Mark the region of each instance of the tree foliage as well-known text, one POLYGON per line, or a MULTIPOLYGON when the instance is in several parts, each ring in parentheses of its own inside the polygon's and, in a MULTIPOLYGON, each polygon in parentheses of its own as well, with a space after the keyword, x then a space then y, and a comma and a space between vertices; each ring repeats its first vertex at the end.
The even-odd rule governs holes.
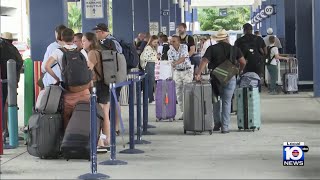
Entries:
POLYGON ((72 29, 75 33, 80 32, 81 32, 82 24, 81 10, 77 5, 76 3, 68 3, 68 27, 72 29))
POLYGON ((199 19, 202 31, 217 31, 222 28, 228 30, 240 30, 244 24, 248 22, 250 18, 250 8, 248 7, 242 7, 240 8, 228 8, 227 11, 227 16, 223 17, 224 16, 219 16, 219 8, 201 9, 199 9, 199 19))

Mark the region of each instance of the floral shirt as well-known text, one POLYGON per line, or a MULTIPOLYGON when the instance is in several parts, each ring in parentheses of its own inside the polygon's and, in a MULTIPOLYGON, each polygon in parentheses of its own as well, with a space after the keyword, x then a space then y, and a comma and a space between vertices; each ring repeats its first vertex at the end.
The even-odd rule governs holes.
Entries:
POLYGON ((156 62, 158 60, 157 57, 157 50, 153 48, 149 45, 147 46, 146 46, 143 53, 144 59, 148 62, 156 62))
POLYGON ((176 69, 183 69, 190 68, 191 66, 191 62, 189 58, 188 46, 182 43, 177 51, 173 46, 170 46, 170 48, 168 52, 168 60, 171 61, 178 61, 181 57, 185 57, 187 59, 184 62, 176 66, 176 69))

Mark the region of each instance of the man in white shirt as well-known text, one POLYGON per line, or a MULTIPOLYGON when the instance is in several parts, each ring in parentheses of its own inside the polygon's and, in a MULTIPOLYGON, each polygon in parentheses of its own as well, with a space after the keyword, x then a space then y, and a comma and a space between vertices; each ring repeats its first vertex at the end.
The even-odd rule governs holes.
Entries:
POLYGON ((210 39, 209 39, 205 41, 201 50, 201 57, 203 57, 208 47, 209 47, 216 44, 216 42, 213 38, 213 36, 211 36, 210 39))
POLYGON ((158 54, 162 55, 161 56, 161 60, 168 60, 168 52, 170 48, 170 46, 168 42, 168 38, 167 35, 162 35, 161 40, 162 38, 162 44, 160 46, 159 45, 157 50, 158 54))
MULTIPOLYGON (((41 70, 44 75, 42 80, 44 85, 44 87, 49 86, 49 85, 54 83, 55 81, 55 80, 50 74, 46 73, 45 66, 49 58, 55 50, 62 47, 63 45, 62 39, 61 36, 62 31, 66 29, 66 26, 62 25, 60 25, 56 27, 55 32, 56 41, 52 43, 48 46, 44 56, 43 61, 41 66, 41 70)), ((60 79, 61 79, 60 73, 60 69, 55 63, 52 67, 52 68, 56 75, 57 74, 60 79)))
POLYGON ((275 44, 274 42, 275 46, 278 48, 278 52, 281 48, 282 50, 282 45, 279 39, 274 35, 273 34, 273 30, 272 28, 268 28, 267 31, 267 36, 263 38, 267 47, 271 45, 269 41, 269 37, 272 36, 276 37, 275 38, 275 44))
POLYGON ((270 36, 269 39, 269 44, 270 44, 267 49, 268 49, 268 53, 267 53, 269 57, 266 58, 268 58, 266 64, 267 64, 267 68, 269 72, 270 76, 270 78, 269 93, 272 95, 276 95, 277 93, 276 86, 276 82, 278 78, 278 67, 279 59, 288 60, 288 58, 287 57, 283 57, 279 55, 278 47, 275 45, 276 39, 276 37, 274 36, 270 36))
POLYGON ((183 90, 184 84, 186 84, 192 82, 193 78, 193 69, 191 65, 191 62, 189 58, 188 46, 180 43, 180 38, 181 37, 173 35, 171 40, 171 44, 170 48, 168 52, 168 61, 173 61, 172 65, 174 69, 175 67, 173 78, 176 84, 176 91, 177 99, 181 112, 182 112, 179 118, 179 120, 183 120, 183 90))

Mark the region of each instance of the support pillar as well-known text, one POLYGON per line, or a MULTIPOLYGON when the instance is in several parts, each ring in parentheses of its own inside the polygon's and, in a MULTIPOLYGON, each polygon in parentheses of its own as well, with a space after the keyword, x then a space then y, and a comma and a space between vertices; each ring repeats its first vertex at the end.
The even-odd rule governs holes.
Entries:
POLYGON ((138 34, 142 32, 147 33, 145 32, 149 32, 149 12, 148 7, 149 9, 148 0, 133 0, 134 2, 134 37, 137 37, 138 34))
POLYGON ((42 61, 47 47, 50 44, 55 41, 55 27, 61 24, 67 25, 68 21, 67 12, 67 0, 61 0, 57 1, 49 0, 31 0, 29 5, 30 19, 30 30, 31 48, 31 52, 32 60, 37 61, 42 61))
POLYGON ((113 0, 112 3, 113 24, 113 35, 117 38, 121 40, 124 40, 131 43, 133 42, 135 37, 134 38, 133 27, 134 29, 133 22, 133 16, 132 12, 133 6, 132 0, 113 0))
POLYGON ((312 22, 313 26, 312 27, 313 47, 313 68, 314 88, 314 97, 320 97, 320 23, 319 19, 320 15, 320 1, 318 0, 312 0, 312 22))
MULTIPOLYGON (((302 81, 313 81, 313 68, 312 53, 313 55, 312 44, 313 40, 312 33, 312 0, 295 0, 296 8, 296 45, 297 57, 299 61, 299 80, 302 81)), ((303 83, 304 85, 304 82, 300 82, 303 83)))

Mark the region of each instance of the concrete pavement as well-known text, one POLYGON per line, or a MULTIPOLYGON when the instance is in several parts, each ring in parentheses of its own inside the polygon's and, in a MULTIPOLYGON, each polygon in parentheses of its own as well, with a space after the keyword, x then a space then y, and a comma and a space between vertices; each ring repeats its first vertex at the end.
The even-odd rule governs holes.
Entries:
MULTIPOLYGON (((150 124, 158 126, 149 130, 158 134, 153 136, 144 136, 143 139, 153 142, 148 145, 135 145, 139 149, 145 151, 145 154, 131 155, 117 154, 117 159, 127 161, 129 165, 119 166, 98 166, 98 172, 109 175, 113 179, 239 179, 320 179, 320 104, 318 100, 311 97, 311 93, 301 93, 297 95, 284 95, 274 96, 262 95, 261 109, 262 113, 262 125, 260 131, 252 132, 238 132, 235 115, 232 116, 232 132, 228 134, 215 133, 211 136, 206 132, 195 136, 191 133, 186 135, 183 134, 183 121, 167 122, 155 122, 155 105, 150 105, 149 118, 150 124), (305 167, 283 167, 282 162, 282 144, 286 141, 302 141, 311 148, 305 155, 305 167)), ((85 160, 43 160, 30 156, 26 151, 26 147, 22 145, 16 150, 5 150, 5 154, 1 158, 1 179, 74 179, 81 175, 90 171, 90 163, 85 160)), ((123 106, 123 116, 127 131, 128 119, 128 107, 123 106)), ((110 153, 98 155, 98 163, 109 159, 110 153)), ((117 151, 123 150, 121 138, 117 138, 117 151)), ((20 106, 19 118, 23 111, 20 106)), ((129 135, 126 134, 126 143, 129 135)))

